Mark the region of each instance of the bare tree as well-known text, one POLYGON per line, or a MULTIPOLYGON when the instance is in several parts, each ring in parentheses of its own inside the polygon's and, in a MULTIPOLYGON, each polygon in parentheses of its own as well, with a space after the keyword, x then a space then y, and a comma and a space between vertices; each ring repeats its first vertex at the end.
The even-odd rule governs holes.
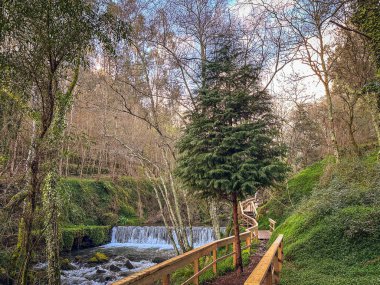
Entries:
POLYGON ((284 27, 288 32, 288 45, 293 46, 298 58, 302 63, 307 65, 323 86, 326 100, 330 139, 334 155, 337 161, 339 161, 339 147, 337 139, 334 121, 334 114, 333 97, 331 88, 332 74, 332 69, 336 61, 338 55, 334 51, 334 34, 336 30, 332 27, 331 22, 338 14, 344 3, 340 1, 319 1, 308 0, 304 1, 281 1, 276 4, 266 1, 262 1, 261 5, 272 14, 278 25, 284 27))
POLYGON ((345 114, 342 118, 345 122, 347 126, 350 141, 356 155, 360 155, 360 150, 355 137, 355 123, 357 114, 357 107, 361 97, 366 101, 367 97, 362 95, 362 88, 372 80, 375 74, 376 67, 375 67, 373 58, 366 42, 360 35, 348 32, 343 32, 339 40, 341 42, 337 47, 335 51, 338 55, 336 62, 332 70, 333 72, 333 88, 334 92, 342 101, 345 114))

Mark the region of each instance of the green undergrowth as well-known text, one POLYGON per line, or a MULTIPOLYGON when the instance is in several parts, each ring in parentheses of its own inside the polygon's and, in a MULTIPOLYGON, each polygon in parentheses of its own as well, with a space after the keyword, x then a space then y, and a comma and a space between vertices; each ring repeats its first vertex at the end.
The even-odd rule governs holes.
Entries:
POLYGON ((62 235, 61 242, 61 248, 65 251, 85 247, 101 245, 109 241, 111 227, 117 225, 140 225, 155 209, 151 202, 152 201, 153 193, 151 184, 145 180, 139 180, 129 177, 124 177, 114 180, 103 178, 99 180, 94 179, 66 178, 60 180, 59 189, 61 205, 60 222, 62 235))
POLYGON ((151 209, 150 201, 152 197, 152 189, 150 183, 144 180, 136 180, 130 177, 126 177, 115 181, 104 179, 100 180, 90 179, 68 178, 60 180, 60 191, 62 204, 61 211, 61 224, 65 227, 71 227, 75 225, 133 225, 140 224, 145 217, 139 218, 138 216, 139 203, 142 210, 141 213, 149 214, 149 210, 145 212, 144 204, 147 209, 151 209), (138 192, 140 192, 140 199, 138 199, 138 192))
POLYGON ((284 187, 280 191, 276 192, 269 202, 259 209, 260 218, 259 223, 261 229, 268 229, 269 225, 268 218, 273 218, 279 225, 301 200, 308 197, 311 193, 314 187, 318 185, 326 167, 333 159, 329 157, 321 161, 317 162, 301 171, 292 177, 284 187))
POLYGON ((377 150, 359 159, 355 158, 345 158, 338 164, 322 162, 324 170, 317 175, 312 180, 310 175, 311 169, 317 169, 315 165, 306 169, 289 181, 289 189, 302 188, 302 198, 295 202, 293 208, 271 209, 272 205, 267 206, 271 213, 279 213, 283 210, 284 216, 279 219, 279 225, 272 236, 272 240, 280 233, 284 234, 284 247, 285 261, 280 284, 291 285, 320 285, 335 284, 339 285, 372 284, 380 284, 380 164, 376 161, 377 150), (294 179, 299 180, 295 184, 294 179), (305 183, 301 183, 304 178, 305 183))
POLYGON ((109 242, 111 226, 76 226, 74 227, 68 227, 62 229, 61 240, 61 247, 63 251, 70 251, 70 250, 83 247, 96 246, 109 242))
MULTIPOLYGON (((217 275, 214 275, 212 267, 207 270, 201 274, 199 280, 201 285, 208 281, 214 280, 217 276, 221 276, 226 274, 226 273, 234 271, 233 261, 233 257, 231 255, 225 259, 217 263, 217 275)), ((170 279, 171 283, 175 285, 184 283, 187 280, 194 274, 193 266, 194 265, 190 264, 176 271, 172 274, 170 279)), ((212 262, 212 255, 206 256, 199 259, 199 270, 200 270, 212 262)), ((217 254, 217 259, 227 254, 232 252, 232 245, 227 248, 223 247, 218 249, 217 254)), ((249 249, 244 249, 242 253, 243 266, 247 266, 250 260, 250 256, 249 249)), ((258 244, 253 243, 251 247, 251 251, 253 254, 256 250, 258 244)), ((242 247, 244 247, 246 243, 242 242, 242 247)))

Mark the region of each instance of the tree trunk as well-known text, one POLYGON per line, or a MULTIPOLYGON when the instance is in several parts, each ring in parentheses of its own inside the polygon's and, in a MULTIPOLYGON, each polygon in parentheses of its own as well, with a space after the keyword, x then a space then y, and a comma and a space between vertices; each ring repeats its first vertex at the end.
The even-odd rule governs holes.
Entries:
MULTIPOLYGON (((174 239, 173 232, 170 227, 167 221, 166 216, 164 212, 164 208, 161 201, 157 187, 153 184, 153 187, 156 197, 160 210, 163 221, 169 236, 169 238, 177 255, 180 253, 177 245, 174 239)), ((152 182, 151 176, 148 174, 146 174, 147 176, 150 180, 152 182)))
POLYGON ((68 142, 67 146, 66 158, 66 162, 65 175, 67 178, 69 174, 69 166, 70 168, 69 161, 69 155, 70 147, 68 142))
POLYGON ((181 187, 183 195, 186 201, 185 206, 186 204, 186 210, 188 222, 188 225, 190 234, 188 238, 189 238, 190 247, 192 248, 194 247, 193 236, 192 218, 192 214, 191 213, 189 203, 189 199, 186 190, 183 190, 181 187))
POLYGON ((46 251, 48 263, 47 276, 49 285, 57 285, 61 284, 60 279, 59 249, 60 248, 59 244, 58 217, 58 196, 56 187, 57 183, 57 177, 53 170, 46 177, 43 189, 43 206, 45 215, 45 229, 46 251))
POLYGON ((12 156, 10 167, 10 176, 12 177, 15 173, 15 168, 17 157, 18 142, 19 138, 18 131, 16 134, 16 137, 13 145, 12 156))
POLYGON ((219 218, 217 210, 218 210, 218 203, 216 199, 212 198, 210 198, 209 201, 209 212, 213 228, 213 229, 216 239, 221 239, 220 229, 220 225, 219 218))
POLYGON ((360 149, 356 141, 354 134, 353 126, 353 122, 350 122, 349 125, 349 137, 354 150, 354 152, 356 156, 360 156, 360 149))
MULTIPOLYGON (((314 71, 319 78, 322 82, 324 86, 325 94, 327 100, 329 127, 330 139, 332 144, 333 150, 334 155, 338 163, 340 159, 340 153, 336 135, 333 105, 332 96, 329 84, 330 82, 330 72, 328 66, 327 59, 325 59, 326 52, 325 45, 322 32, 321 27, 318 27, 318 36, 319 40, 320 48, 321 49, 319 53, 321 64, 321 71, 314 71)), ((310 63, 312 67, 314 63, 310 63)))
MULTIPOLYGON (((369 113, 370 113, 371 117, 375 132, 377 137, 378 145, 380 148, 380 112, 378 108, 376 106, 375 108, 373 107, 374 103, 372 99, 367 97, 370 95, 368 93, 367 95, 363 97, 364 101, 367 105, 369 113)), ((380 161, 380 150, 378 154, 378 158, 380 161)))
POLYGON ((336 159, 336 162, 339 162, 340 158, 339 147, 336 136, 334 119, 333 114, 334 116, 333 105, 332 97, 331 95, 330 88, 327 83, 324 82, 325 94, 327 99, 328 111, 329 128, 330 138, 331 141, 333 146, 333 153, 336 159))
POLYGON ((80 178, 84 177, 83 176, 83 170, 85 162, 86 154, 86 149, 84 149, 83 151, 82 149, 81 158, 80 173, 80 178))
POLYGON ((239 229, 238 210, 238 203, 237 194, 235 193, 233 194, 232 195, 233 209, 233 213, 234 233, 234 242, 235 246, 234 250, 236 251, 236 260, 235 269, 237 273, 238 277, 239 276, 241 275, 243 271, 243 267, 241 253, 240 233, 239 229))
POLYGON ((30 186, 31 188, 28 194, 25 204, 22 225, 23 223, 21 238, 22 238, 19 250, 19 256, 22 261, 21 270, 20 268, 18 284, 23 285, 28 284, 28 272, 29 272, 32 250, 32 232, 35 212, 37 200, 37 195, 40 189, 39 169, 40 163, 40 148, 39 143, 36 143, 34 147, 34 152, 35 154, 30 166, 31 179, 30 180, 30 186))
POLYGON ((140 189, 137 189, 138 199, 137 205, 138 207, 138 215, 140 219, 143 219, 144 215, 143 206, 142 202, 141 197, 140 189))

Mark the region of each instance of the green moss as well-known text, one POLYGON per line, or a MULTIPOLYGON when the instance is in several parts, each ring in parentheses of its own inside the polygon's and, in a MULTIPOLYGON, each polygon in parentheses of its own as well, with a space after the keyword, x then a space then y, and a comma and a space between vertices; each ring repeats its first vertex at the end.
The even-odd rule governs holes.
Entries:
POLYGON ((143 208, 143 212, 148 215, 158 211, 151 202, 153 195, 151 184, 147 181, 143 180, 138 180, 129 177, 125 177, 117 181, 72 178, 61 179, 59 189, 62 203, 61 220, 61 224, 67 227, 74 225, 114 225, 118 224, 120 217, 125 217, 128 219, 133 220, 137 218, 138 201, 139 201, 138 193, 140 193, 140 197, 143 208))
POLYGON ((320 180, 324 173, 324 170, 331 161, 331 157, 329 157, 321 161, 314 163, 289 179, 287 184, 275 194, 275 196, 259 209, 259 225, 261 229, 269 229, 269 223, 268 218, 275 219, 278 225, 283 221, 300 201, 310 195, 315 187, 319 185, 320 180))
POLYGON ((61 246, 62 250, 66 251, 70 251, 72 248, 74 244, 74 241, 76 237, 76 233, 74 230, 70 229, 63 229, 62 231, 62 235, 61 246))
POLYGON ((60 260, 60 266, 61 270, 74 270, 76 267, 71 264, 69 259, 65 258, 60 260))
POLYGON ((121 216, 118 221, 118 225, 125 226, 136 226, 140 224, 141 224, 141 222, 139 218, 135 217, 129 217, 121 216))
POLYGON ((89 263, 103 263, 108 261, 109 260, 108 255, 107 257, 104 253, 98 252, 96 252, 95 255, 88 260, 89 263))
MULTIPOLYGON (((345 158, 336 166, 324 171, 328 171, 329 180, 312 189, 310 193, 293 206, 293 211, 284 210, 285 215, 273 235, 272 240, 280 233, 284 233, 284 252, 286 260, 282 275, 281 284, 289 285, 334 284, 379 284, 380 260, 379 256, 380 248, 380 163, 373 161, 373 152, 361 159, 345 158)), ((306 180, 305 185, 309 185, 306 178, 306 180)))
POLYGON ((109 226, 75 226, 77 227, 63 228, 62 231, 61 246, 62 250, 67 251, 71 250, 75 245, 80 246, 84 238, 88 238, 91 241, 93 246, 97 246, 105 243, 109 241, 109 234, 111 227, 109 226))

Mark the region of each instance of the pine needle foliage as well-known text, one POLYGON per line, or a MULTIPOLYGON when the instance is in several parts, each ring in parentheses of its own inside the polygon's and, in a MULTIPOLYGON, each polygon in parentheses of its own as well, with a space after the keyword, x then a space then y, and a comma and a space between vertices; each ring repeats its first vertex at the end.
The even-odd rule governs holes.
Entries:
POLYGON ((242 198, 247 195, 253 194, 260 188, 266 187, 283 180, 288 169, 282 159, 286 149, 277 140, 278 132, 278 121, 273 112, 273 106, 271 97, 267 92, 260 90, 259 77, 260 69, 248 62, 245 52, 233 40, 227 39, 216 45, 210 61, 206 65, 206 78, 204 87, 199 90, 196 99, 196 110, 189 115, 189 122, 178 144, 179 154, 177 173, 186 185, 202 196, 207 197, 213 196, 230 200, 233 195, 242 198))

